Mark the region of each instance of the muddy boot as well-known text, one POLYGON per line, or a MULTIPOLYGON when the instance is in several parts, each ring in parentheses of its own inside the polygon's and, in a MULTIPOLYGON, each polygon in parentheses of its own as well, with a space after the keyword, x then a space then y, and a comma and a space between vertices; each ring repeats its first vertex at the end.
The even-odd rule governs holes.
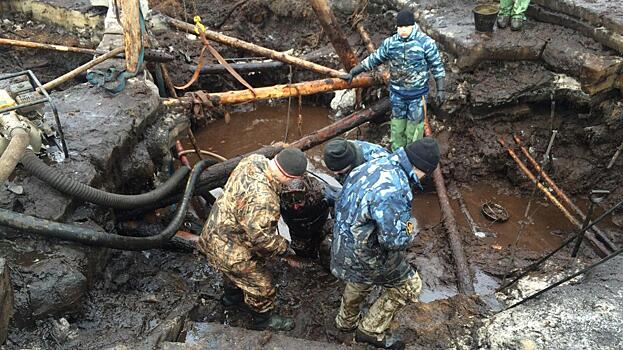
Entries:
POLYGON ((358 329, 355 335, 355 340, 360 343, 367 343, 379 348, 397 350, 402 350, 406 347, 403 341, 394 337, 388 337, 387 335, 383 335, 382 339, 380 340, 375 336, 365 333, 358 329))
POLYGON ((502 29, 506 28, 509 24, 510 22, 510 18, 509 16, 499 15, 498 14, 497 23, 498 28, 502 29))
POLYGON ((524 22, 525 21, 521 18, 512 18, 511 21, 510 26, 511 24, 511 30, 514 31, 519 31, 522 29, 524 22))
POLYGON ((261 330, 270 329, 276 331, 289 331, 293 329, 295 325, 292 318, 287 317, 274 313, 271 311, 260 313, 251 310, 253 321, 252 327, 256 330, 261 330))
POLYGON ((221 298, 221 302, 223 306, 228 307, 234 306, 243 303, 244 299, 244 296, 242 290, 237 288, 231 288, 225 287, 223 295, 221 298))

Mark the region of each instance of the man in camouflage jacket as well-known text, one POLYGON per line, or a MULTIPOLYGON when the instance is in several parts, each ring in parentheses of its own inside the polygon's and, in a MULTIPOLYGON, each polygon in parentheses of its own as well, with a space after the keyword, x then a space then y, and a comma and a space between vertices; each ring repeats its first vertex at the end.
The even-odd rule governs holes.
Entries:
POLYGON ((424 107, 429 90, 429 69, 435 79, 437 92, 436 96, 438 105, 442 104, 445 99, 444 84, 445 70, 435 41, 421 31, 416 23, 412 12, 405 10, 398 13, 397 18, 397 33, 383 41, 380 47, 344 76, 345 80, 351 81, 354 76, 372 69, 388 61, 390 74, 389 94, 392 105, 391 136, 391 142, 393 151, 423 137, 424 119, 424 107))
POLYGON ((304 154, 299 149, 285 148, 272 161, 261 155, 250 155, 242 160, 231 174, 223 190, 223 194, 214 203, 199 240, 199 248, 207 257, 211 265, 224 274, 225 291, 222 301, 227 307, 244 301, 250 310, 254 321, 254 328, 259 329, 271 328, 277 330, 291 330, 294 326, 292 319, 273 313, 276 291, 270 272, 263 266, 267 259, 285 253, 288 248, 287 241, 276 232, 277 224, 280 214, 280 203, 279 196, 283 185, 302 176, 306 170, 307 162, 304 154))
POLYGON ((433 171, 438 166, 439 150, 436 141, 427 137, 399 149, 391 156, 374 159, 352 170, 346 179, 340 196, 335 205, 335 220, 331 256, 331 272, 337 277, 344 280, 346 284, 336 322, 338 329, 345 331, 357 330, 356 339, 380 347, 400 350, 405 344, 384 334, 394 316, 407 302, 416 302, 422 286, 419 275, 406 259, 404 252, 410 245, 418 232, 415 219, 411 218, 411 206, 412 196, 409 180, 421 188, 420 179, 433 171), (360 316, 360 305, 376 284, 383 286, 385 291, 373 304, 365 316, 360 316))

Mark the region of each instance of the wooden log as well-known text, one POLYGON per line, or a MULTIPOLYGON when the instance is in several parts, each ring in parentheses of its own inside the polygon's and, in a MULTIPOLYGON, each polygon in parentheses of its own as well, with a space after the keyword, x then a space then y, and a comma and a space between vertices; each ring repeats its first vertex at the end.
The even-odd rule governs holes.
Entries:
MULTIPOLYGON (((453 211, 450 205, 444 180, 441 170, 440 164, 433 173, 433 180, 436 188, 442 215, 443 222, 447 232, 449 242, 455 265, 455 273, 457 281, 457 287, 459 292, 465 294, 474 294, 475 292, 470 272, 462 244, 461 237, 458 231, 453 211)), ((425 136, 432 136, 432 131, 428 122, 428 119, 425 113, 425 136)))
POLYGON ((84 64, 73 70, 43 85, 42 87, 47 90, 50 90, 74 78, 83 72, 109 59, 114 57, 123 52, 124 52, 124 48, 120 47, 113 50, 84 64))
POLYGON ((375 48, 369 35, 365 29, 363 25, 362 21, 358 21, 355 25, 355 27, 361 38, 369 54, 373 53, 375 50, 375 48))
MULTIPOLYGON (((206 38, 226 45, 246 50, 262 56, 307 69, 325 75, 336 77, 342 77, 344 73, 334 69, 330 68, 293 56, 257 45, 219 33, 205 29, 205 34, 206 38)), ((172 27, 192 34, 196 34, 194 25, 162 15, 163 20, 172 27)))
POLYGON ((193 94, 203 94, 206 98, 201 100, 209 101, 213 104, 218 104, 223 105, 271 99, 284 98, 295 96, 303 96, 345 89, 368 87, 375 85, 382 84, 384 75, 378 76, 372 76, 364 74, 355 78, 350 85, 344 80, 337 78, 330 78, 293 84, 285 84, 255 89, 256 95, 254 96, 252 92, 248 90, 240 90, 217 93, 209 93, 205 91, 199 91, 188 93, 183 97, 178 99, 173 98, 163 99, 163 105, 168 106, 181 105, 190 105, 193 100, 193 94))
MULTIPOLYGON (((16 46, 21 47, 37 49, 51 50, 55 51, 76 53, 94 55, 98 55, 106 53, 93 49, 60 45, 50 44, 19 40, 0 38, 0 45, 16 46)), ((174 60, 174 57, 169 54, 151 49, 145 49, 145 60, 155 62, 169 62, 174 60)), ((117 58, 123 58, 125 55, 118 55, 117 58)))
POLYGON ((343 32, 334 14, 333 13, 327 0, 311 0, 310 3, 318 18, 326 34, 327 33, 334 48, 346 70, 349 71, 359 62, 343 32))
POLYGON ((121 20, 124 31, 125 61, 126 71, 130 73, 136 73, 139 68, 138 66, 140 53, 142 48, 142 37, 139 16, 140 18, 140 5, 139 0, 121 0, 121 9, 122 11, 121 20))
MULTIPOLYGON (((384 99, 367 109, 356 112, 308 135, 290 144, 290 146, 299 148, 304 151, 311 148, 367 122, 388 116, 391 109, 391 104, 388 99, 384 99)), ((212 166, 203 173, 197 185, 198 187, 195 193, 199 195, 208 195, 209 191, 215 188, 224 186, 230 174, 238 164, 242 158, 250 154, 260 154, 271 158, 284 148, 276 146, 266 146, 245 155, 232 158, 226 161, 212 166)), ((167 206, 177 202, 181 196, 177 195, 166 199, 149 207, 145 207, 118 215, 118 218, 125 219, 141 215, 154 209, 167 206)))

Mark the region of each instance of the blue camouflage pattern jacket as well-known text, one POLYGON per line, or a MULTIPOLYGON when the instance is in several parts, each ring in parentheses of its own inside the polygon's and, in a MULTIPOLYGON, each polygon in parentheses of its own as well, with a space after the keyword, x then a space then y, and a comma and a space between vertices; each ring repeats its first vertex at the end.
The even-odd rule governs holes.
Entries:
POLYGON ((346 179, 342 192, 335 205, 335 220, 331 253, 331 272, 337 277, 348 282, 387 285, 396 285, 414 277, 416 272, 405 258, 404 251, 413 241, 417 233, 417 228, 407 224, 411 216, 411 204, 413 196, 409 184, 409 179, 421 187, 404 150, 401 148, 388 157, 374 159, 354 169, 346 179))
POLYGON ((384 40, 378 49, 361 62, 361 66, 367 71, 371 70, 385 62, 389 62, 390 78, 390 89, 396 92, 417 92, 421 95, 426 95, 428 91, 429 69, 435 79, 441 78, 445 77, 445 70, 435 41, 420 30, 416 23, 412 32, 409 37, 403 39, 397 33, 384 40))
POLYGON ((385 148, 377 144, 364 141, 353 140, 348 141, 351 142, 358 146, 362 151, 364 162, 367 162, 373 159, 389 156, 390 152, 385 148))
MULTIPOLYGON (((364 163, 376 158, 385 157, 389 156, 391 153, 386 149, 380 145, 364 141, 354 140, 348 140, 353 143, 360 148, 362 155, 364 163)), ((333 206, 339 197, 341 192, 341 188, 332 186, 326 183, 324 194, 326 200, 329 206, 333 206)))

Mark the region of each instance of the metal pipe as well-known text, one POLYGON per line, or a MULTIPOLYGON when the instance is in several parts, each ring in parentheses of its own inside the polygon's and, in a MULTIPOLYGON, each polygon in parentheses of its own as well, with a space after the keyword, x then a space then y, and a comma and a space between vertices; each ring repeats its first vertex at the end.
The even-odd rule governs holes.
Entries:
MULTIPOLYGON (((513 135, 514 139, 517 144, 520 148, 522 152, 535 169, 539 174, 562 200, 582 219, 580 220, 585 220, 586 216, 580 208, 576 205, 571 200, 566 194, 551 178, 531 155, 527 148, 526 149, 521 140, 517 135, 513 135)), ((592 229, 596 234, 605 238, 608 239, 606 234, 596 226, 592 229)), ((610 241, 607 245, 613 245, 610 241)))
MULTIPOLYGON (((520 169, 545 195, 563 214, 570 222, 579 228, 582 227, 581 223, 573 216, 569 212, 540 182, 538 182, 535 176, 519 158, 515 152, 507 146, 502 138, 499 138, 498 141, 506 150, 514 161, 516 162, 520 169)), ((602 256, 608 255, 611 251, 601 243, 593 234, 587 234, 586 236, 594 247, 599 255, 602 256)))
MULTIPOLYGON (((23 47, 28 48, 50 50, 64 52, 76 53, 94 55, 99 55, 105 53, 94 49, 51 44, 34 42, 30 41, 16 40, 4 38, 0 38, 0 45, 5 45, 23 47)), ((168 62, 173 61, 174 57, 166 53, 155 51, 150 49, 146 49, 145 54, 145 60, 156 62, 168 62)), ((124 54, 120 54, 117 58, 124 58, 124 54)))

